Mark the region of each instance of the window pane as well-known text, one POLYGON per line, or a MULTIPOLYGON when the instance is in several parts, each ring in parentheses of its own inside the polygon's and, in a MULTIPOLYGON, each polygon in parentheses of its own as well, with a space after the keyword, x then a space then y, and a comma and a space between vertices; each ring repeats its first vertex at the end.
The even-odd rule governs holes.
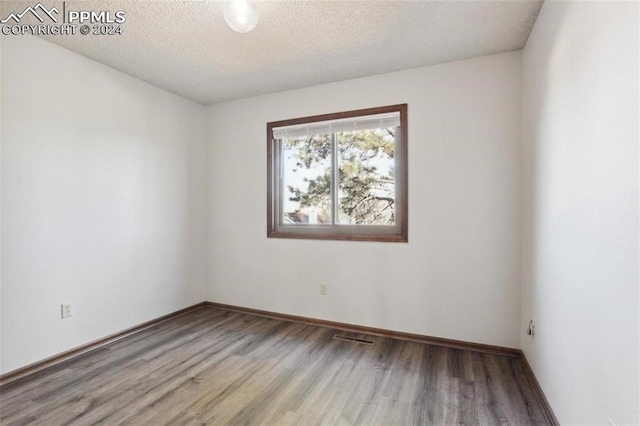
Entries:
POLYGON ((283 224, 331 224, 331 145, 332 137, 329 133, 307 137, 282 139, 283 159, 283 214, 281 219, 283 224))
POLYGON ((267 237, 388 242, 408 242, 407 183, 407 103, 267 122, 267 237))
POLYGON ((395 169, 394 165, 395 137, 396 128, 386 128, 338 133, 339 193, 338 224, 395 225, 395 169))

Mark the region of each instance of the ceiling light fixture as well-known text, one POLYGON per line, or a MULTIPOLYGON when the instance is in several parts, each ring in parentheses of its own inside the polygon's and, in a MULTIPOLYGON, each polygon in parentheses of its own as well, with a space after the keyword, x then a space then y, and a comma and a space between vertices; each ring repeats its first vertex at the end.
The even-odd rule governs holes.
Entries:
POLYGON ((255 28, 259 19, 259 14, 255 3, 251 0, 226 0, 224 10, 224 17, 228 26, 236 32, 243 33, 249 32, 255 28))

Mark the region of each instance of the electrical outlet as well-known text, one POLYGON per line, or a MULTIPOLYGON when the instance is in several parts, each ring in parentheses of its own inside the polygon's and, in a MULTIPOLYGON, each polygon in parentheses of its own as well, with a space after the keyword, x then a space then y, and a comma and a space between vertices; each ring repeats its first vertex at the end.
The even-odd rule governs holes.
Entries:
POLYGON ((71 303, 63 303, 65 304, 61 304, 61 318, 66 318, 72 316, 72 312, 71 303))
POLYGON ((528 325, 528 327, 527 334, 533 338, 534 338, 535 334, 535 321, 533 317, 532 317, 528 325))
POLYGON ((327 284, 323 283, 321 284, 320 285, 320 294, 323 295, 327 295, 328 291, 328 287, 327 284))

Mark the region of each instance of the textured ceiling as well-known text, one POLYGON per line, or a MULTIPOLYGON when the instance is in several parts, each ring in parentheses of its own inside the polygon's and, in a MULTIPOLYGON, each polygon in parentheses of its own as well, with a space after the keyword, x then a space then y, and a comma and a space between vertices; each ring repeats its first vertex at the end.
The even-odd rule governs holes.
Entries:
MULTIPOLYGON (((246 34, 235 33, 223 22, 223 2, 207 0, 178 1, 154 0, 65 0, 65 10, 126 11, 122 35, 100 36, 96 35, 42 36, 47 40, 138 78, 205 105, 233 99, 445 62, 523 48, 543 0, 461 1, 444 0, 433 1, 258 1, 260 20, 255 30, 246 34)), ((1 19, 28 6, 35 6, 38 1, 0 0, 1 19)), ((40 0, 45 7, 57 6, 62 12, 62 0, 40 0)), ((31 18, 26 15, 21 24, 31 18)))

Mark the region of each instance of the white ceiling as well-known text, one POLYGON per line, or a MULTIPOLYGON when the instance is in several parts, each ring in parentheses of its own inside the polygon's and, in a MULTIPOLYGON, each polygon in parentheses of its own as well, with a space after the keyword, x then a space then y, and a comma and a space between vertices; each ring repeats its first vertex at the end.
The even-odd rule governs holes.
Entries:
MULTIPOLYGON (((123 25, 123 35, 101 36, 92 35, 44 36, 47 40, 145 81, 205 105, 228 100, 474 57, 523 48, 543 0, 461 1, 446 0, 434 1, 258 1, 260 20, 255 30, 246 34, 235 33, 225 23, 222 15, 223 3, 209 0, 180 1, 176 0, 66 0, 66 10, 126 11, 126 21, 123 25)), ((38 0, 1 0, 2 18, 36 4, 38 0)), ((44 6, 61 8, 62 0, 40 0, 44 6)))

